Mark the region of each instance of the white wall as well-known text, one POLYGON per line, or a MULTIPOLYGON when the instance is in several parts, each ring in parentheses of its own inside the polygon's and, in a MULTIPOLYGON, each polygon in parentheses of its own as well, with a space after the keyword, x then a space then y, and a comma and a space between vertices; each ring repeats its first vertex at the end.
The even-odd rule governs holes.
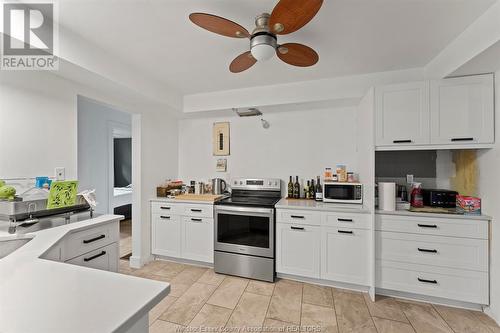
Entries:
POLYGON ((490 287, 491 305, 489 313, 500 324, 500 227, 499 223, 500 217, 500 207, 499 203, 500 197, 500 174, 500 138, 498 134, 500 127, 500 71, 495 74, 496 98, 496 112, 495 117, 496 139, 495 148, 484 150, 478 150, 479 178, 479 194, 482 199, 482 213, 492 216, 493 220, 491 224, 491 241, 490 245, 491 261, 490 263, 491 273, 490 279, 491 283, 490 287))
POLYGON ((322 174, 325 167, 334 167, 338 163, 346 164, 350 170, 356 170, 356 107, 341 108, 264 114, 264 118, 271 124, 269 129, 263 128, 259 117, 239 118, 240 117, 222 118, 186 119, 179 122, 179 177, 184 180, 204 180, 215 177, 229 178, 234 177, 274 177, 283 179, 287 182, 290 175, 310 179, 322 174), (227 158, 212 156, 212 124, 219 121, 230 121, 230 156, 228 156, 228 173, 217 173, 215 167, 217 158, 227 158))
POLYGON ((109 208, 109 199, 112 192, 112 188, 110 188, 110 171, 112 167, 110 160, 111 153, 110 148, 110 131, 117 126, 123 126, 131 128, 131 115, 127 113, 119 111, 111 107, 84 97, 78 96, 77 101, 78 119, 77 123, 78 133, 78 177, 80 190, 89 189, 96 189, 96 193, 98 200, 98 205, 95 212, 104 214, 113 212, 109 208))
POLYGON ((54 167, 66 167, 66 178, 76 178, 76 148, 77 144, 76 129, 76 95, 72 94, 73 88, 66 84, 55 76, 36 72, 19 72, 15 75, 3 72, 0 76, 0 179, 5 178, 31 177, 40 176, 54 176, 54 167))

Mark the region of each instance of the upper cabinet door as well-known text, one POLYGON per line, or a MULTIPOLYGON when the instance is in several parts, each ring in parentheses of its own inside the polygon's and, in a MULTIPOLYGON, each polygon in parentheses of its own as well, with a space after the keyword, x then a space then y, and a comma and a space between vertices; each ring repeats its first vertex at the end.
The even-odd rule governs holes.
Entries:
POLYGON ((465 144, 486 144, 494 142, 494 90, 493 75, 480 75, 476 76, 462 77, 435 81, 431 81, 431 140, 432 144, 448 145, 465 144))
POLYGON ((384 86, 376 88, 375 107, 376 117, 376 146, 407 146, 427 144, 430 142, 429 107, 429 87, 428 82, 413 82, 411 83, 399 84, 384 86))

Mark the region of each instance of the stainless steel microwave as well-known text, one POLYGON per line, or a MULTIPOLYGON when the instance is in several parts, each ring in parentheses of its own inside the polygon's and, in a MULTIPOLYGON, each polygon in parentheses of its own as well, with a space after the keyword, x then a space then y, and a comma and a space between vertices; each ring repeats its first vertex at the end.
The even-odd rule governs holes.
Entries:
POLYGON ((363 185, 359 183, 330 182, 323 182, 323 202, 341 203, 345 203, 362 204, 363 200, 363 185))

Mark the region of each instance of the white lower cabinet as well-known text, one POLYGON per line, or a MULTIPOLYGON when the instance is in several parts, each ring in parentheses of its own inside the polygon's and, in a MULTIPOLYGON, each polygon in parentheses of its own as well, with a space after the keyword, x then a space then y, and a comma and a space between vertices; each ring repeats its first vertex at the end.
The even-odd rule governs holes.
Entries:
POLYGON ((152 254, 170 257, 210 263, 213 263, 214 224, 213 215, 213 203, 201 204, 175 203, 169 202, 153 201, 151 204, 152 244, 152 254))
POLYGON ((313 278, 320 278, 320 236, 321 228, 317 226, 282 223, 277 223, 276 228, 276 269, 278 273, 282 273, 296 275, 313 278))
POLYGON ((364 285, 368 285, 369 253, 369 230, 328 227, 323 227, 321 232, 322 236, 321 247, 321 278, 327 280, 364 285))
POLYGON ((213 235, 214 231, 213 220, 212 218, 192 217, 184 217, 182 221, 182 229, 181 233, 182 237, 181 245, 182 243, 181 253, 183 258, 186 259, 207 262, 213 262, 213 253, 214 249, 213 235))
POLYGON ((181 218, 179 215, 157 214, 152 214, 152 253, 155 254, 174 257, 180 257, 181 249, 181 241, 180 237, 181 229, 181 218))

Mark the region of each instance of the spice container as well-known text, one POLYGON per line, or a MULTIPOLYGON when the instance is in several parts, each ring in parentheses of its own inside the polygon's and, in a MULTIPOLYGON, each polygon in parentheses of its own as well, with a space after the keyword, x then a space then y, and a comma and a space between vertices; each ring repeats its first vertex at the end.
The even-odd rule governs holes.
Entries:
POLYGON ((324 175, 324 181, 333 181, 333 173, 331 168, 325 168, 324 175))
POLYGON ((346 182, 347 180, 347 175, 346 166, 344 165, 338 164, 336 167, 336 172, 338 177, 338 181, 341 182, 346 182))
POLYGON ((347 182, 351 183, 355 182, 354 174, 352 172, 348 172, 347 175, 347 182))

